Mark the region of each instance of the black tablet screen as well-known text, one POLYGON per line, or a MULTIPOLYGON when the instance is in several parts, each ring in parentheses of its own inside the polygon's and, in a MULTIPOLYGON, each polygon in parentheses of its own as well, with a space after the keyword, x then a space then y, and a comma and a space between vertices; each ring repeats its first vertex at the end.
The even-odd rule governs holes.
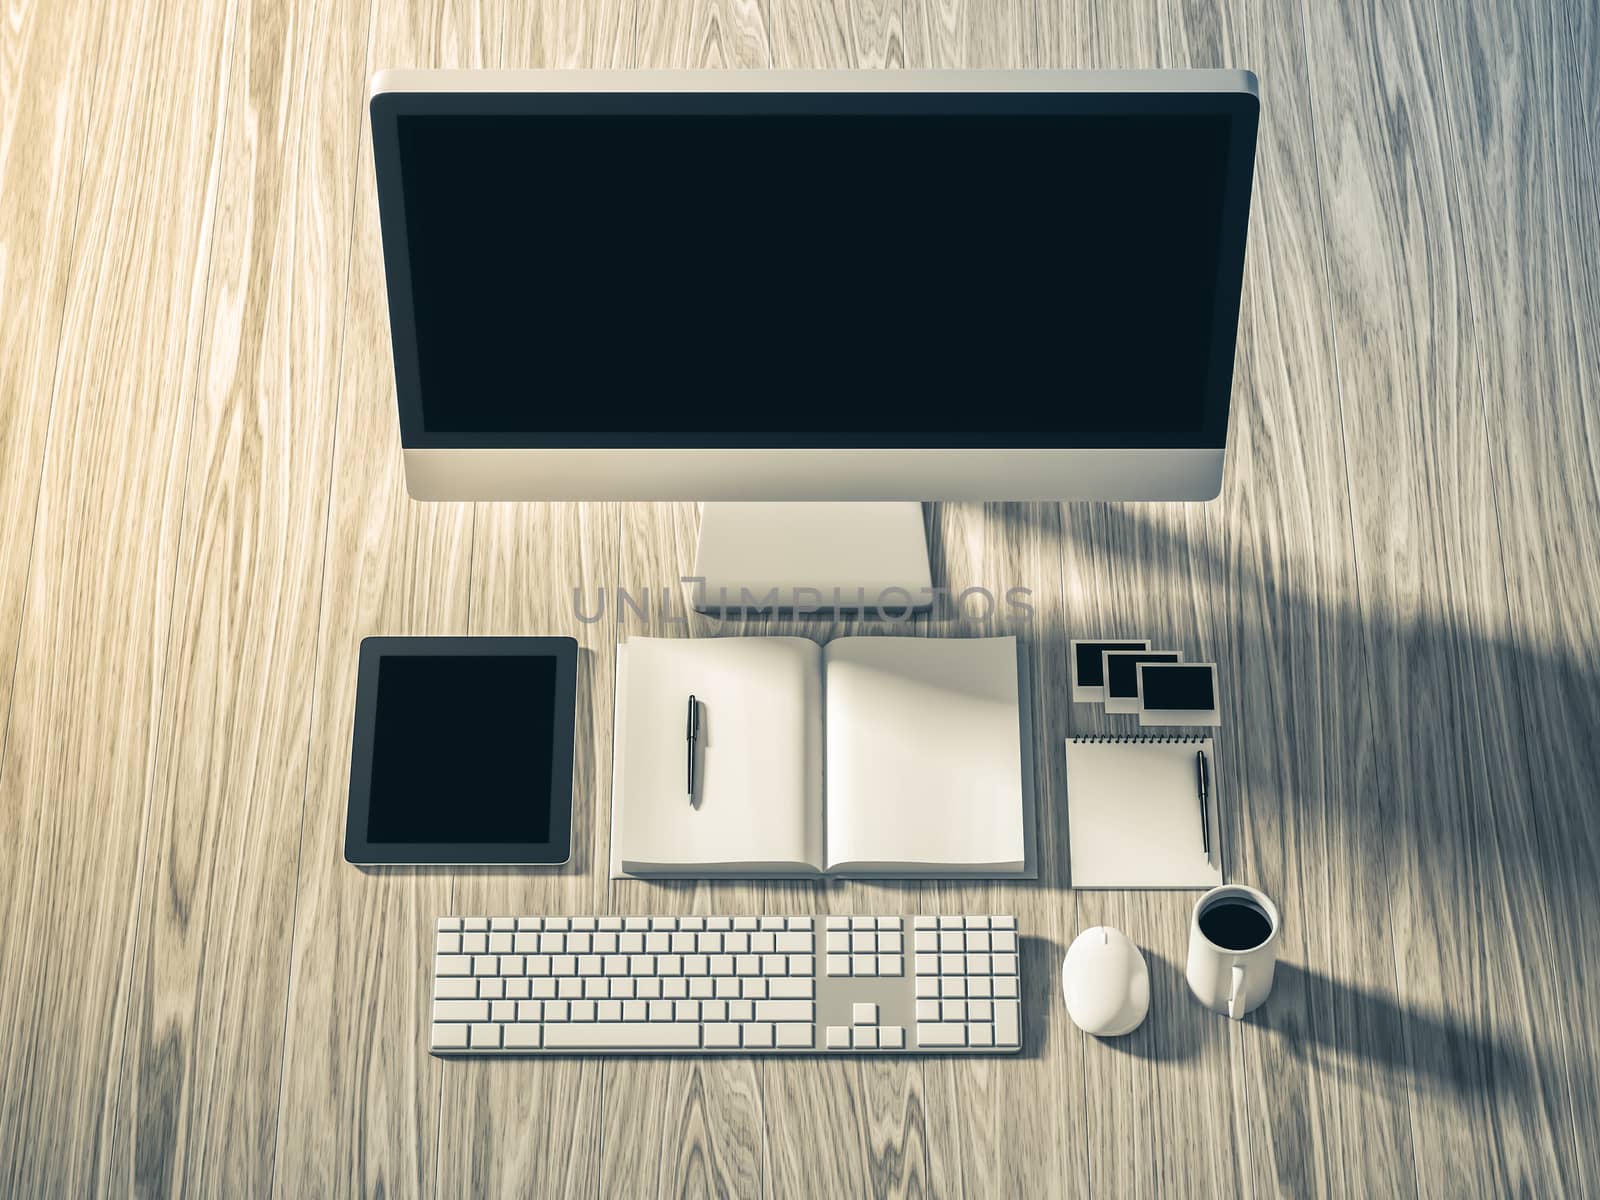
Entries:
POLYGON ((380 659, 367 837, 371 843, 538 843, 549 838, 556 663, 552 658, 525 656, 384 656, 380 659))

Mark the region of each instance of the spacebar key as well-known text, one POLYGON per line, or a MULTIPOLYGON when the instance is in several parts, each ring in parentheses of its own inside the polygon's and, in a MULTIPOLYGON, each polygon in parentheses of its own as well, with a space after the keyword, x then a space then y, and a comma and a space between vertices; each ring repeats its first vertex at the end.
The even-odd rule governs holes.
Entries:
POLYGON ((574 1022, 545 1024, 544 1029, 544 1045, 546 1050, 575 1049, 694 1049, 700 1046, 700 1026, 694 1022, 649 1023, 641 1022, 574 1022))

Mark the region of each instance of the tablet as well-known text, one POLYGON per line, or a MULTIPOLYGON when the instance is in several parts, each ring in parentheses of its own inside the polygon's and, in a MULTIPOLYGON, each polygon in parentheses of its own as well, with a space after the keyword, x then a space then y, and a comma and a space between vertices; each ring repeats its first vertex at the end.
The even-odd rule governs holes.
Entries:
POLYGON ((344 857, 354 864, 464 864, 559 865, 570 857, 577 642, 567 637, 368 637, 360 648, 344 857))

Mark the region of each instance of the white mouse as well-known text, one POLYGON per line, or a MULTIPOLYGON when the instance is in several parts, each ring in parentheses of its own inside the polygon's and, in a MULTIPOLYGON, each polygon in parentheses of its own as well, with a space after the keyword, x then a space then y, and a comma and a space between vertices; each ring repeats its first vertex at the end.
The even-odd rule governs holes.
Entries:
POLYGON ((1067 1011, 1079 1028, 1095 1036, 1112 1037, 1129 1033, 1143 1021, 1149 1007, 1149 972, 1139 948, 1119 930, 1098 925, 1081 932, 1069 948, 1062 969, 1062 984, 1067 1011))

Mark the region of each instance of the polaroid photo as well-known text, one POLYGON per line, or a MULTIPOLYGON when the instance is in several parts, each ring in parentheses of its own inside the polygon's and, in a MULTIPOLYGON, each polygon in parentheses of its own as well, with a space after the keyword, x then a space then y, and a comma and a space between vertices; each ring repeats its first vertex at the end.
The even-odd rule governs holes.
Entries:
POLYGON ((1148 650, 1151 644, 1148 639, 1095 640, 1072 639, 1069 644, 1069 656, 1072 674, 1072 699, 1074 703, 1091 702, 1103 703, 1104 697, 1102 652, 1120 650, 1148 650))
POLYGON ((1105 693, 1105 709, 1107 713, 1131 715, 1139 712, 1138 676, 1136 670, 1141 663, 1180 663, 1184 660, 1181 652, 1166 650, 1102 651, 1102 669, 1105 693))
POLYGON ((1148 662, 1136 666, 1140 726, 1219 726, 1220 722, 1216 665, 1212 663, 1192 664, 1167 664, 1148 662))

